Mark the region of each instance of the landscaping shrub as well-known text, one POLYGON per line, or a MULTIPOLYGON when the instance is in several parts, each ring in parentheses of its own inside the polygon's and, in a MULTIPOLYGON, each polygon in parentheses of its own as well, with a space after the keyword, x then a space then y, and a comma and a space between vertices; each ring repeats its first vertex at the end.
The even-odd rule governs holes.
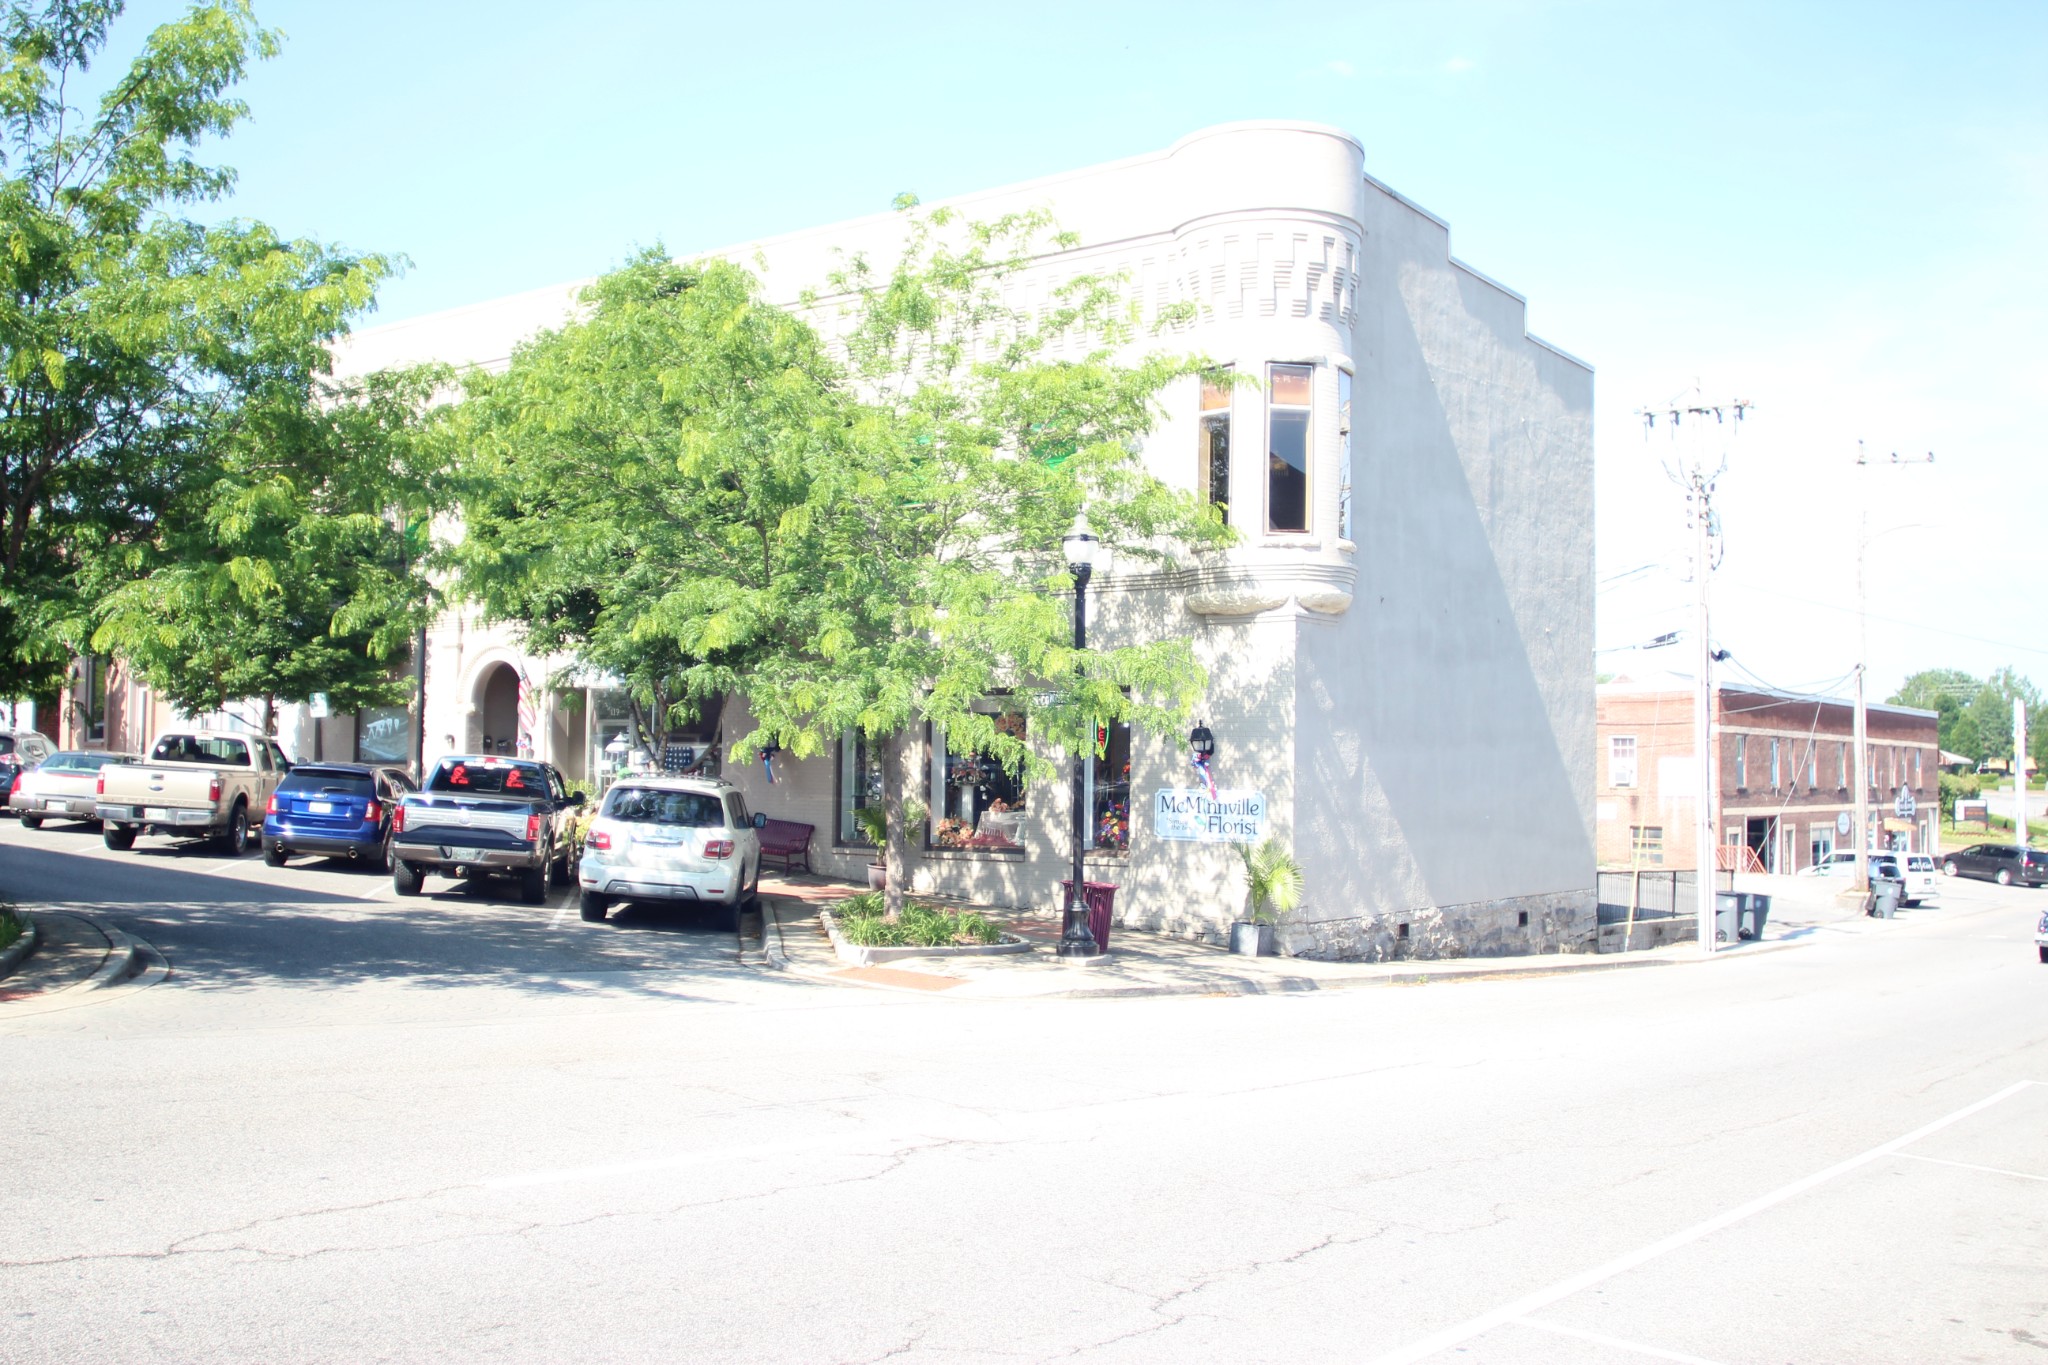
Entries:
POLYGON ((1004 937, 999 928, 976 910, 950 911, 926 902, 908 901, 896 922, 886 920, 883 894, 875 891, 848 898, 833 908, 843 937, 855 946, 878 947, 903 946, 934 947, 999 943, 1004 937))

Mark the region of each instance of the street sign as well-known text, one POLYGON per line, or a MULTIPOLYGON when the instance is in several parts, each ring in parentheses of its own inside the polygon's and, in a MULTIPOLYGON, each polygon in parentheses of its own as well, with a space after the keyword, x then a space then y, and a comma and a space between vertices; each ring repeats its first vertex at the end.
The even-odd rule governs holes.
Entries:
POLYGON ((327 718, 330 714, 328 694, 323 693, 313 693, 309 701, 308 712, 312 718, 321 719, 327 718))
POLYGON ((1916 806, 1915 799, 1910 789, 1901 786, 1895 802, 1895 812, 1900 819, 1911 819, 1915 812, 1916 806))
POLYGON ((1846 835, 1851 831, 1852 821, 1850 814, 1846 811, 1838 814, 1836 825, 1838 833, 1846 835))

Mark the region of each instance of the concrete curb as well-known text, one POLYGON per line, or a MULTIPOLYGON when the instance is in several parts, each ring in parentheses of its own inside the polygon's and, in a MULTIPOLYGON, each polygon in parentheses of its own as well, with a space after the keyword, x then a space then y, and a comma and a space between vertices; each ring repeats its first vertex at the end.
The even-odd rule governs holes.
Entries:
POLYGON ((124 982, 142 970, 147 961, 138 940, 112 925, 94 916, 85 916, 109 940, 110 948, 107 958, 91 976, 71 989, 95 991, 124 982))
POLYGON ((6 977, 34 951, 39 937, 34 921, 24 914, 19 916, 24 929, 21 935, 0 954, 0 980, 6 977))

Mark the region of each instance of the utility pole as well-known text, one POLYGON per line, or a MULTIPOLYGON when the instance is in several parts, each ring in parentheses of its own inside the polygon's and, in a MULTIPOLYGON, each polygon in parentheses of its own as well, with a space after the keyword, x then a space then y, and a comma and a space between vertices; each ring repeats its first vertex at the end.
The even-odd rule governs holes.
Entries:
POLYGON ((2016 804, 2015 819, 2015 842, 2022 847, 2029 845, 2026 763, 2027 752, 2025 703, 2016 696, 2013 703, 2014 760, 2016 804))
MULTIPOLYGON (((1675 447, 1687 418, 1700 433, 1729 425, 1731 437, 1752 405, 1744 399, 1720 404, 1706 404, 1695 388, 1691 403, 1676 399, 1660 408, 1639 410, 1648 437, 1661 417, 1667 421, 1675 451, 1665 467, 1667 475, 1685 491, 1688 524, 1693 533, 1694 635, 1697 678, 1694 725, 1696 765, 1695 819, 1697 935, 1703 953, 1715 952, 1715 884, 1718 861, 1718 760, 1712 733, 1714 653, 1709 632, 1709 578, 1718 561, 1719 522, 1711 504, 1717 479, 1727 469, 1724 453, 1712 473, 1707 472, 1705 451, 1697 448, 1689 459, 1675 447)), ((1704 433, 1694 445, 1703 446, 1709 438, 1704 433)))
MULTIPOLYGON (((1854 671, 1855 821, 1853 836, 1858 855, 1853 862, 1853 890, 1860 897, 1869 895, 1869 857, 1875 850, 1875 840, 1871 837, 1869 798, 1870 784, 1866 689, 1868 657, 1866 564, 1868 547, 1874 538, 1869 531, 1868 482, 1859 476, 1859 524, 1856 578, 1858 613, 1858 656, 1854 671)), ((1889 464, 1933 464, 1934 454, 1902 459, 1896 451, 1890 453, 1889 464)), ((1870 465, 1862 439, 1858 440, 1857 468, 1866 469, 1870 465)))

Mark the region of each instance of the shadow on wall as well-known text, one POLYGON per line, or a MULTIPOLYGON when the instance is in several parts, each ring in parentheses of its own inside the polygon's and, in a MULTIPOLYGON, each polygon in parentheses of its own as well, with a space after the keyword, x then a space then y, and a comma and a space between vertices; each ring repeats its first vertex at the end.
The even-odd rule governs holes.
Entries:
POLYGON ((1413 259, 1382 266, 1384 296, 1402 300, 1365 347, 1374 375, 1360 402, 1359 579, 1352 609, 1328 628, 1305 622, 1300 633, 1300 849, 1317 906, 1307 918, 1330 920, 1588 890, 1594 882, 1590 816, 1592 750, 1590 376, 1524 339, 1520 303, 1459 271, 1413 267, 1413 259))

